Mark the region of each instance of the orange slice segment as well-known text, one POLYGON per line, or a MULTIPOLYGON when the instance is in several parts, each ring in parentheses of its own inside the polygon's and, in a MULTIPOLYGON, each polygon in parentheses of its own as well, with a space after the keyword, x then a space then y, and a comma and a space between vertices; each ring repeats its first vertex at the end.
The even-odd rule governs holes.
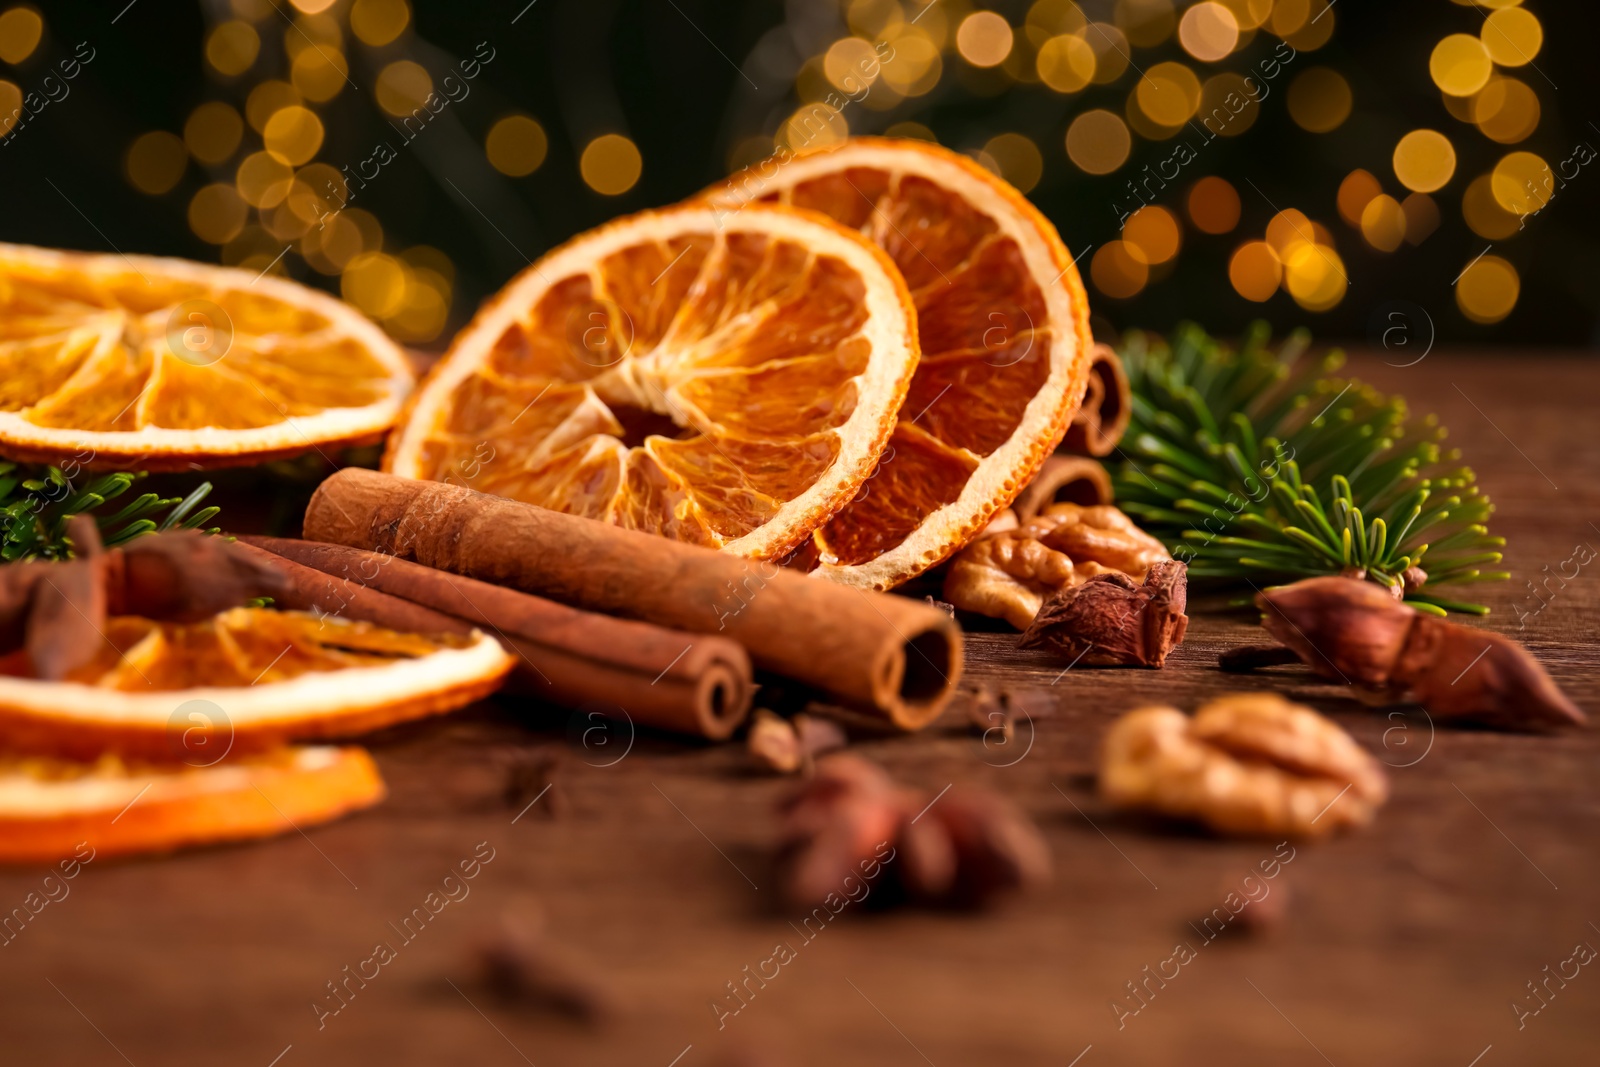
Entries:
POLYGON ((243 464, 375 439, 393 423, 413 379, 403 353, 379 328, 342 302, 287 280, 243 271, 166 258, 75 253, 0 244, 0 456, 53 463, 68 455, 98 467, 131 466, 156 470, 243 464))
POLYGON ((804 558, 817 575, 864 587, 889 588, 941 561, 972 538, 1022 489, 1059 441, 1085 392, 1091 344, 1086 295, 1072 259, 1050 222, 1013 188, 968 159, 924 142, 861 138, 752 166, 702 195, 735 219, 754 205, 773 203, 820 211, 865 234, 887 251, 913 291, 922 355, 888 449, 859 494, 813 536, 804 558))
POLYGON ((12 755, 0 760, 0 863, 45 863, 79 864, 110 856, 171 851, 180 847, 266 837, 291 832, 376 804, 386 792, 370 756, 363 749, 314 746, 279 749, 271 753, 205 768, 173 764, 126 764, 116 757, 103 757, 91 764, 12 755))
POLYGON ((461 707, 497 688, 513 661, 496 640, 483 634, 430 636, 400 633, 370 624, 295 612, 240 607, 195 624, 164 623, 131 616, 108 619, 100 653, 65 682, 31 678, 25 652, 0 658, 0 747, 87 759, 109 750, 147 758, 216 761, 231 752, 258 751, 286 740, 346 736, 461 707))
POLYGON ((625 217, 557 248, 511 282, 461 334, 419 392, 385 459, 385 468, 403 476, 444 481, 666 536, 762 558, 780 557, 801 543, 858 491, 888 440, 918 356, 911 296, 885 253, 859 235, 813 213, 761 206, 730 216, 701 205, 625 217))

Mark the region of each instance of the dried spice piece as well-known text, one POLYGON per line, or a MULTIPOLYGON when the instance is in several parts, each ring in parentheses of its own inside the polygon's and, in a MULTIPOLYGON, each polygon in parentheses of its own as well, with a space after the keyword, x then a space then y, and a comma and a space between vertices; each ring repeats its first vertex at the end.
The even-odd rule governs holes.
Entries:
POLYGON ((1186 564, 1168 560, 1151 565, 1142 586, 1121 573, 1103 574, 1075 587, 1064 588, 1047 601, 1021 639, 1021 647, 1048 649, 1085 665, 1116 665, 1161 668, 1171 650, 1181 643, 1186 632, 1186 564))
POLYGON ((1128 713, 1114 723, 1102 744, 1099 782, 1100 794, 1117 807, 1144 810, 1195 821, 1223 834, 1322 837, 1342 828, 1367 825, 1389 794, 1382 766, 1336 724, 1304 706, 1293 704, 1274 694, 1230 694, 1204 705, 1192 719, 1172 707, 1144 707, 1128 713))
POLYGON ((1383 691, 1398 699, 1415 701, 1440 720, 1467 721, 1502 729, 1533 730, 1581 724, 1586 718, 1525 648, 1510 639, 1419 612, 1370 583, 1339 577, 1312 578, 1258 594, 1256 599, 1263 612, 1262 625, 1321 676, 1383 691))
POLYGON ((1052 505, 1063 503, 1083 505, 1109 505, 1113 499, 1110 476, 1102 464, 1093 459, 1058 452, 1047 459, 1038 473, 1018 495, 1012 505, 1013 525, 1032 519, 1052 505))
POLYGON ((824 753, 845 747, 847 740, 846 734, 838 724, 823 718, 802 714, 786 719, 765 708, 756 709, 747 738, 747 746, 752 756, 765 767, 778 773, 787 774, 810 768, 815 758, 824 753))
POLYGON ((502 801, 506 807, 519 813, 529 810, 536 800, 545 817, 555 818, 564 813, 568 807, 566 794, 560 783, 561 756, 519 750, 511 753, 506 763, 502 801))
POLYGON ((1049 595, 1102 574, 1118 572, 1141 581, 1154 563, 1171 558, 1163 546, 1132 523, 1123 513, 1110 505, 1053 504, 1013 530, 980 538, 957 555, 945 579, 944 596, 958 608, 1004 619, 1019 629, 1027 629, 1049 595))
POLYGON ((197 622, 256 597, 282 596, 287 586, 279 571, 245 555, 229 542, 194 531, 173 531, 143 537, 122 548, 103 551, 94 519, 80 514, 69 522, 68 534, 77 558, 60 562, 33 561, 0 566, 0 654, 23 644, 37 679, 58 681, 89 663, 101 650, 108 616, 128 615, 173 622, 197 622))
POLYGON ((938 795, 898 785, 879 766, 854 756, 834 755, 818 761, 815 776, 783 804, 784 842, 781 859, 786 895, 795 906, 807 908, 851 894, 858 883, 869 885, 869 892, 887 890, 890 898, 944 906, 982 907, 1009 893, 1047 882, 1050 871, 1049 851, 1033 822, 1007 800, 984 790, 956 787, 938 795))
POLYGON ((555 945, 547 935, 542 912, 535 911, 530 914, 504 915, 497 930, 479 944, 476 954, 480 981, 503 1000, 542 1007, 584 1022, 599 1022, 617 1013, 616 998, 593 971, 573 955, 555 945))

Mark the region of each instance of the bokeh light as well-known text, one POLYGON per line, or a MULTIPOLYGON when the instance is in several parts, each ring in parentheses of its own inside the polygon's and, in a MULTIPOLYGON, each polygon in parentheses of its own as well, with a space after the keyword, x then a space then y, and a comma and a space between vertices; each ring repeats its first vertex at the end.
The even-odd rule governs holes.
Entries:
POLYGON ((1260 104, 1251 100, 1250 88, 1245 78, 1236 72, 1226 71, 1212 76, 1202 86, 1199 121, 1207 133, 1230 137, 1240 136, 1251 128, 1262 111, 1260 104))
POLYGON ((1467 225, 1480 236, 1492 241, 1506 239, 1517 233, 1522 226, 1522 219, 1502 206, 1494 196, 1491 175, 1485 174, 1477 177, 1469 184, 1462 197, 1462 213, 1467 225))
POLYGON ((1454 96, 1467 96, 1481 89, 1487 82, 1494 69, 1489 52, 1480 38, 1464 33, 1447 35, 1435 47, 1430 56, 1429 69, 1432 79, 1441 91, 1454 96))
POLYGON ((1177 21, 1171 0, 1115 0, 1114 17, 1117 25, 1132 44, 1144 48, 1156 47, 1166 41, 1173 33, 1177 21))
POLYGON ((940 82, 943 66, 938 45, 920 27, 909 27, 906 31, 892 38, 890 42, 894 50, 894 60, 881 68, 880 77, 882 83, 903 96, 914 97, 928 93, 940 82))
POLYGON ((1465 268, 1455 285, 1457 306, 1468 319, 1479 324, 1490 324, 1501 321, 1513 310, 1520 294, 1520 279, 1514 267, 1500 256, 1482 255, 1465 268))
POLYGON ((1541 107, 1537 96, 1527 84, 1515 78, 1496 76, 1471 99, 1470 110, 1471 119, 1485 136, 1494 141, 1504 144, 1518 143, 1532 134, 1538 126, 1541 114, 1541 107))
POLYGON ((137 138, 131 145, 125 157, 126 173, 131 183, 142 192, 153 195, 163 194, 174 188, 182 177, 189 161, 188 153, 183 141, 174 134, 164 131, 152 131, 137 138))
POLYGON ((292 84, 278 80, 268 80, 260 83, 251 90, 246 100, 245 115, 250 126, 258 133, 263 132, 272 115, 282 108, 302 104, 303 98, 292 84))
POLYGON ((1123 225, 1122 238, 1132 254, 1152 266, 1166 263, 1177 256, 1181 243, 1181 229, 1175 216, 1166 208, 1156 205, 1148 205, 1134 212, 1123 225))
POLYGON ((235 185, 242 198, 252 206, 259 209, 275 207, 287 197, 293 182, 294 173, 292 168, 268 152, 258 151, 246 156, 236 171, 235 185))
POLYGON ((260 37, 253 26, 244 21, 232 20, 220 24, 208 35, 205 45, 205 55, 208 62, 217 72, 227 76, 238 76, 253 66, 260 49, 260 37))
POLYGON ((1381 184, 1370 172, 1359 168, 1350 172, 1341 183, 1337 195, 1337 205, 1340 216, 1350 226, 1359 228, 1366 205, 1382 192, 1381 184))
POLYGON ((375 47, 387 45, 399 37, 410 21, 411 13, 406 0, 356 0, 350 9, 349 18, 352 31, 365 44, 375 47))
POLYGON ((1241 212, 1241 202, 1237 190, 1225 179, 1215 176, 1207 176, 1199 180, 1191 187, 1186 201, 1188 213, 1195 227, 1205 233, 1218 235, 1230 232, 1238 225, 1241 212))
POLYGON ((863 88, 872 84, 879 74, 881 65, 878 55, 870 42, 858 37, 845 37, 833 43, 823 57, 822 66, 826 78, 835 88, 849 94, 859 93, 863 88))
POLYGON ((207 164, 218 164, 230 158, 237 149, 242 138, 244 123, 238 112, 228 104, 220 101, 212 101, 200 105, 191 113, 184 126, 183 140, 190 154, 198 161, 207 164))
POLYGON ((1352 93, 1348 81, 1340 74, 1328 67, 1312 67, 1298 74, 1290 84, 1287 96, 1287 104, 1291 117, 1302 128, 1315 133, 1325 133, 1337 128, 1348 118, 1352 107, 1352 93))
POLYGON ((187 217, 191 230, 202 240, 215 245, 225 245, 240 234, 248 218, 249 208, 232 186, 225 183, 214 183, 199 190, 191 200, 187 210, 187 217))
POLYGON ((1502 208, 1520 217, 1541 210, 1554 194, 1554 176, 1550 168, 1540 156, 1527 151, 1516 151, 1506 155, 1497 163, 1492 173, 1491 188, 1495 199, 1502 208))
POLYGON ((1506 67, 1517 67, 1530 63, 1542 47, 1543 31, 1538 18, 1532 13, 1521 7, 1507 7, 1488 14, 1481 31, 1481 40, 1490 58, 1496 63, 1506 67))
POLYGON ((431 76, 425 68, 412 60, 398 60, 385 66, 379 73, 375 86, 375 97, 380 107, 394 117, 409 116, 423 105, 434 90, 431 76))
POLYGON ((280 110, 272 116, 263 132, 264 147, 280 162, 294 166, 300 166, 310 161, 321 147, 325 132, 322 122, 314 112, 302 106, 291 106, 280 110))
POLYGON ((1333 249, 1324 245, 1299 242, 1290 250, 1284 262, 1284 286, 1296 303, 1306 310, 1316 312, 1329 310, 1340 302, 1348 289, 1347 274, 1342 260, 1333 249))
POLYGON ((544 129, 535 119, 524 115, 509 115, 497 121, 487 135, 485 145, 486 155, 491 165, 501 173, 514 177, 522 177, 538 169, 547 155, 548 141, 544 129))
POLYGON ((1257 240, 1244 243, 1236 250, 1230 260, 1228 271, 1230 282, 1238 293, 1247 300, 1258 303, 1267 301, 1277 292, 1283 277, 1282 264, 1273 247, 1266 242, 1257 240))
POLYGON ((1393 252, 1401 246, 1406 236, 1406 217, 1399 202, 1387 194, 1379 194, 1368 201, 1363 210, 1359 222, 1363 237, 1370 246, 1381 252, 1393 252))
POLYGON ((1144 288, 1149 276, 1149 265, 1124 241, 1114 240, 1100 246, 1092 257, 1090 268, 1091 277, 1097 289, 1106 296, 1115 299, 1126 299, 1135 296, 1144 288))
POLYGON ((799 150, 842 142, 849 134, 849 125, 841 111, 826 103, 812 103, 803 105, 787 120, 780 132, 780 141, 790 149, 799 150))
POLYGON ((1396 145, 1392 158, 1393 169, 1399 181, 1409 189, 1419 192, 1433 192, 1447 184, 1454 173, 1456 162, 1455 150, 1447 137, 1435 130, 1422 129, 1409 132, 1396 145))
POLYGON ((290 79, 296 90, 307 99, 316 102, 325 102, 331 100, 348 84, 348 61, 340 51, 323 47, 302 49, 292 60, 290 79))
POLYGON ((631 189, 637 182, 642 172, 642 157, 634 142, 625 136, 617 134, 605 134, 594 139, 584 149, 580 159, 580 172, 586 184, 597 192, 607 195, 619 195, 631 189))
POLYGON ((1090 174, 1107 174, 1121 166, 1127 160, 1131 147, 1131 136, 1126 125, 1118 115, 1103 109, 1093 109, 1079 114, 1069 126, 1065 140, 1067 155, 1080 169, 1090 174))
POLYGON ((1095 73, 1092 81, 1096 84, 1110 84, 1118 80, 1128 68, 1130 60, 1130 45, 1128 39, 1117 26, 1101 22, 1091 22, 1084 28, 1083 37, 1095 51, 1095 73))
POLYGON ((1240 29, 1236 15, 1225 6, 1214 0, 1205 0, 1186 9, 1178 25, 1178 36, 1181 46, 1195 59, 1206 62, 1216 62, 1230 54, 1239 43, 1240 29))
POLYGON ((1010 54, 1013 44, 1013 35, 1011 27, 1004 17, 994 11, 976 11, 963 19, 957 31, 956 40, 958 50, 964 59, 976 67, 987 68, 999 65, 1010 54))
POLYGON ((1093 80, 1096 68, 1096 52, 1084 38, 1076 34, 1063 34, 1050 38, 1040 47, 1035 60, 1037 73, 1043 83, 1057 92, 1068 93, 1082 90, 1093 80))
POLYGON ((15 83, 8 80, 0 79, 0 137, 7 136, 19 120, 19 113, 23 98, 21 90, 15 83))
POLYGON ((1164 127, 1177 127, 1188 121, 1198 110, 1201 102, 1201 87, 1198 77, 1187 67, 1177 62, 1164 62, 1149 67, 1145 75, 1137 84, 1135 92, 1139 110, 1155 124, 1164 127))
POLYGON ((1405 218, 1405 238, 1408 244, 1419 245, 1439 227, 1441 220, 1440 212, 1436 201, 1428 194, 1413 192, 1401 202, 1401 208, 1405 218))
POLYGON ((999 174, 1024 194, 1029 192, 1038 184, 1043 172, 1043 157, 1037 145, 1026 136, 1016 133, 1003 133, 993 137, 984 145, 983 152, 997 166, 999 174))
MULTIPOLYGON (((0 60, 13 65, 22 63, 35 51, 42 37, 44 25, 39 12, 30 7, 21 6, 11 8, 0 15, 0 60)), ((9 115, 14 108, 8 107, 3 114, 9 115)))

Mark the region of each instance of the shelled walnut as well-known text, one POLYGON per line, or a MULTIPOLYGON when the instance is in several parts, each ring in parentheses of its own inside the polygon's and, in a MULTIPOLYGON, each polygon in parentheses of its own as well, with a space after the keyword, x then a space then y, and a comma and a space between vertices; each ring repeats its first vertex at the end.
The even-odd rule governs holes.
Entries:
POLYGON ((1223 834, 1321 837, 1342 828, 1365 826, 1389 795, 1381 765, 1333 721, 1273 694, 1228 694, 1201 707, 1192 719, 1172 707, 1144 707, 1128 713, 1113 724, 1102 745, 1099 792, 1114 805, 1193 820, 1223 834))
POLYGON ((1059 503, 1013 529, 979 538, 957 555, 944 581, 944 599, 962 609, 1006 620, 1019 629, 1027 629, 1050 594, 1100 574, 1119 572, 1141 582, 1153 563, 1171 558, 1161 543, 1137 527, 1124 513, 1112 506, 1059 503))

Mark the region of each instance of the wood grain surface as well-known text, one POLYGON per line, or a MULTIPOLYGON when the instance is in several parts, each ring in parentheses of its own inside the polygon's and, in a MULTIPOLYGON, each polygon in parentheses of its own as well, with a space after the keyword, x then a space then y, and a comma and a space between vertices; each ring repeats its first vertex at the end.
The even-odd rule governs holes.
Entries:
MULTIPOLYGON (((368 739, 392 791, 376 811, 263 843, 129 862, 93 861, 0 952, 0 1064, 294 1067, 316 1064, 638 1065, 918 1065, 1398 1064, 1449 1067, 1595 1063, 1600 1039, 1600 964, 1543 984, 1583 942, 1600 949, 1600 746, 1594 729, 1545 738, 1432 727, 1424 716, 1388 716, 1295 668, 1239 678, 1215 670, 1218 651, 1261 635, 1245 618, 1197 617, 1163 671, 1080 670, 1016 648, 1013 634, 977 633, 969 638, 969 676, 1014 689, 1031 714, 1011 750, 982 744, 955 709, 919 736, 863 738, 855 747, 906 781, 936 792, 951 782, 982 784, 1011 796, 1039 822, 1054 855, 1054 883, 991 914, 846 912, 806 942, 775 903, 772 806, 792 785, 752 771, 741 747, 689 745, 510 699, 368 739), (1214 692, 1277 687, 1329 713, 1390 766, 1393 798, 1366 832, 1298 847, 1270 886, 1289 906, 1276 932, 1203 940, 1193 927, 1277 846, 1182 833, 1110 813, 1093 793, 1093 749, 1107 721, 1142 701, 1192 706, 1214 692), (475 950, 506 916, 543 916, 552 939, 607 988, 617 1010, 594 1024, 495 998, 475 977, 475 950), (494 856, 409 943, 393 930, 464 858, 494 856), (711 1005, 782 942, 796 955, 721 1028, 711 1005), (321 1025, 313 1005, 384 941, 398 954, 321 1025), (1132 1016, 1128 986, 1164 964, 1184 942, 1195 955, 1132 1016), (507 799, 508 767, 551 760, 550 791, 507 799)), ((1511 605, 1535 606, 1523 584, 1600 538, 1600 439, 1594 421, 1600 366, 1591 357, 1437 352, 1405 370, 1358 359, 1358 374, 1440 416, 1496 503, 1513 581, 1487 589, 1496 611, 1483 625, 1521 637, 1588 714, 1600 714, 1600 569, 1587 568, 1519 627, 1511 605)), ((21 904, 46 869, 0 871, 0 912, 21 904)))

